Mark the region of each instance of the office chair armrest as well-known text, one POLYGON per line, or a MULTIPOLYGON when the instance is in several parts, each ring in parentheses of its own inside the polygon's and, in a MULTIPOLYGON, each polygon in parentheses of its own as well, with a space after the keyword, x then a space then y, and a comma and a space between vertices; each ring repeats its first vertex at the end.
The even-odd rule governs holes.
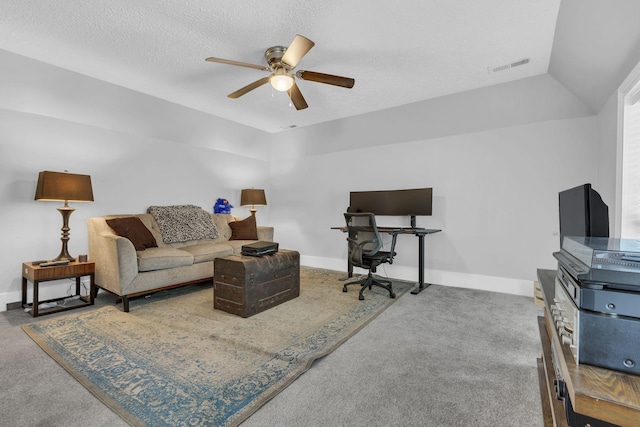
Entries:
POLYGON ((394 256, 396 255, 395 248, 397 237, 402 232, 398 231, 394 231, 390 234, 392 234, 392 240, 390 249, 390 253, 389 264, 392 264, 394 256))

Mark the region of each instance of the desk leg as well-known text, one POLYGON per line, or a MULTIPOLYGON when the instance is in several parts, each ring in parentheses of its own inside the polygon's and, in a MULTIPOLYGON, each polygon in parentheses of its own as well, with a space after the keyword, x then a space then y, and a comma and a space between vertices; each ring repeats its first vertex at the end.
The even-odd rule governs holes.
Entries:
POLYGON ((353 277, 353 264, 352 264, 350 259, 348 259, 347 272, 347 276, 339 279, 339 280, 344 281, 348 280, 353 277))
POLYGON ((419 242, 419 281, 417 287, 412 290, 410 294, 416 295, 418 294, 431 285, 429 284, 424 284, 424 251, 425 253, 424 245, 424 240, 425 234, 418 234, 419 242))

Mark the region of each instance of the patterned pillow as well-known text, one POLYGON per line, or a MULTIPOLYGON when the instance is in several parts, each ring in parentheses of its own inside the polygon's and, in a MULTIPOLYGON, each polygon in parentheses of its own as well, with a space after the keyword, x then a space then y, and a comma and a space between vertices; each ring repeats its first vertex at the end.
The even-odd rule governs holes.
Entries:
POLYGON ((210 213, 197 206, 191 205, 176 205, 174 206, 152 206, 148 208, 147 212, 155 218, 160 229, 164 243, 171 243, 207 239, 217 239, 218 233, 210 213))

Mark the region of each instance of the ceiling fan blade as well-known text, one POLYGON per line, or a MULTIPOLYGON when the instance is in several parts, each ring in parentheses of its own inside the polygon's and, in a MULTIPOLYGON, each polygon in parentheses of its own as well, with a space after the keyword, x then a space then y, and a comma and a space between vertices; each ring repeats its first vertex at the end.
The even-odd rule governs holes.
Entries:
POLYGON ((228 95, 229 98, 233 98, 235 99, 269 82, 270 76, 267 76, 252 83, 228 95))
POLYGON ((314 46, 314 42, 300 35, 296 35, 294 39, 286 50, 285 54, 282 56, 281 61, 292 68, 294 68, 306 53, 314 46))
POLYGON ((294 82, 292 86, 288 92, 291 100, 297 110, 301 110, 307 108, 308 106, 301 92, 295 82, 294 82))
POLYGON ((262 65, 251 64, 247 63, 230 60, 223 59, 219 58, 212 57, 204 59, 207 60, 205 61, 212 62, 222 63, 224 64, 240 66, 266 71, 270 71, 270 68, 266 66, 262 65))
POLYGON ((310 71, 306 71, 300 70, 295 75, 304 80, 311 81, 333 85, 342 87, 347 88, 352 88, 356 81, 352 78, 338 76, 322 73, 310 71))

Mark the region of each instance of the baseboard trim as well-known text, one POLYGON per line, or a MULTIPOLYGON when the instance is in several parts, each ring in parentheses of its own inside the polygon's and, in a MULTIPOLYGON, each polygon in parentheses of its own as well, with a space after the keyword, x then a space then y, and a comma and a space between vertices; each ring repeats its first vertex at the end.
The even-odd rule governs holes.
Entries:
MULTIPOLYGON (((463 273, 439 270, 425 269, 425 282, 444 286, 468 288, 530 297, 534 297, 534 288, 533 281, 500 277, 463 273)), ((301 265, 346 272, 346 260, 301 255, 301 265)), ((398 279, 417 282, 418 274, 416 267, 410 267, 394 265, 387 265, 378 270, 381 275, 398 279)), ((16 302, 20 297, 19 292, 12 292, 0 294, 0 312, 22 307, 21 302, 16 302)), ((356 269, 357 274, 366 274, 366 270, 356 269)))
POLYGON ((16 301, 18 302, 7 303, 6 305, 6 309, 7 311, 17 309, 22 308, 22 302, 20 301, 16 301))
MULTIPOLYGON (((39 290, 39 298, 41 302, 45 300, 64 296, 74 283, 66 279, 47 282, 45 286, 40 285, 39 290)), ((0 312, 6 311, 18 308, 22 308, 22 299, 21 290, 10 292, 0 293, 0 312)), ((28 283, 27 302, 32 303, 33 290, 31 281, 28 283)), ((88 289, 88 283, 84 289, 88 289)))
POLYGON ((22 308, 22 304, 21 299, 20 292, 9 292, 0 294, 0 312, 11 310, 18 308, 22 308))
MULTIPOLYGON (((425 282, 444 286, 468 288, 530 297, 534 296, 534 286, 533 281, 500 277, 455 272, 439 270, 425 269, 424 276, 425 282)), ((301 264, 307 266, 342 271, 346 271, 346 260, 301 255, 301 264)), ((394 265, 386 265, 382 268, 379 268, 378 273, 382 275, 398 279, 417 282, 418 272, 416 267, 410 267, 394 265)), ((356 269, 355 273, 366 273, 366 270, 356 269)))

